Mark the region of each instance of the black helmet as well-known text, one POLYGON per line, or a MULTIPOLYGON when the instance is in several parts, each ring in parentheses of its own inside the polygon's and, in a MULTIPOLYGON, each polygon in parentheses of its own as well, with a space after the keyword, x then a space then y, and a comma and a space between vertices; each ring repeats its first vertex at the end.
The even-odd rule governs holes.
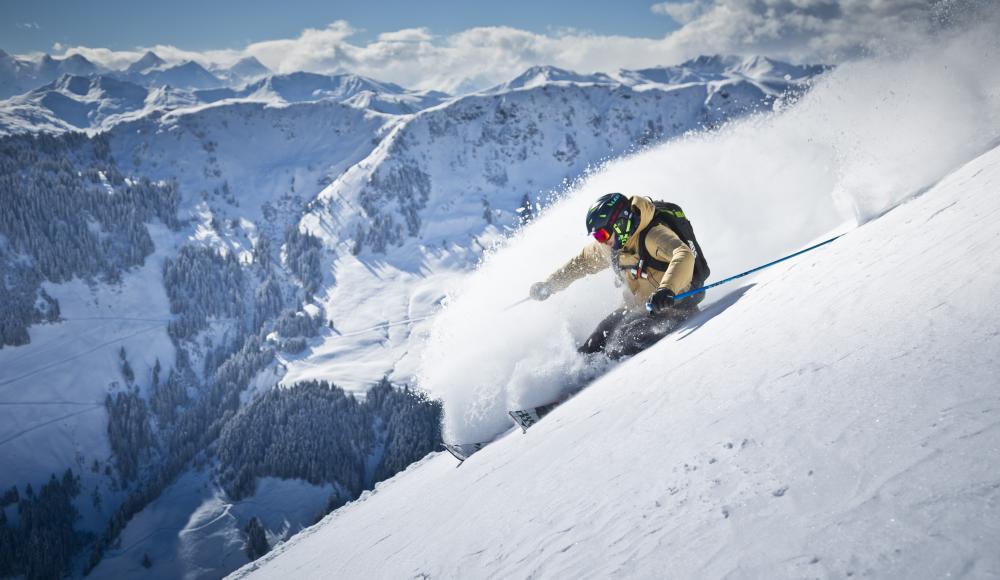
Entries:
POLYGON ((619 248, 626 243, 634 228, 632 218, 630 198, 620 193, 611 193, 602 196, 588 209, 586 223, 588 233, 601 243, 604 243, 613 238, 614 247, 619 248))

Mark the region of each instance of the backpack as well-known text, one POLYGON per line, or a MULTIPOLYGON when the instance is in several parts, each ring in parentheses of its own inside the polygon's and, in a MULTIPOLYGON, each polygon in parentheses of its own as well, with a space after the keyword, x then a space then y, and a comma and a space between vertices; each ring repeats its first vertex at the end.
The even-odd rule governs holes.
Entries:
POLYGON ((665 272, 670 264, 656 259, 648 253, 645 243, 646 236, 651 228, 657 225, 665 225, 670 229, 695 252, 695 264, 692 282, 692 288, 701 287, 710 274, 710 269, 702 249, 695 236, 691 222, 686 217, 683 211, 678 205, 668 202, 651 200, 656 208, 656 215, 647 227, 639 233, 638 249, 640 258, 648 265, 665 272))

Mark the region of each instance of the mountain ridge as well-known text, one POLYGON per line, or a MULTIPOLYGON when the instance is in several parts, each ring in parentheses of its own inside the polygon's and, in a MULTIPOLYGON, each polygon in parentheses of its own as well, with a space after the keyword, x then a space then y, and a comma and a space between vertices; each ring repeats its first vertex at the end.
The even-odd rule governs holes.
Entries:
MULTIPOLYGON (((409 114, 438 105, 448 99, 448 94, 432 91, 409 91, 397 85, 349 73, 330 75, 301 72, 274 74, 253 57, 247 57, 226 68, 213 66, 210 70, 194 61, 170 64, 150 50, 120 71, 102 69, 76 53, 60 61, 46 54, 39 63, 5 54, 0 57, 0 98, 15 98, 14 103, 5 105, 0 100, 0 111, 8 119, 0 121, 0 131, 21 132, 72 130, 67 127, 94 129, 101 127, 82 127, 75 122, 61 123, 59 117, 38 108, 24 110, 27 93, 36 92, 67 74, 77 76, 105 75, 151 89, 184 90, 195 92, 189 100, 211 102, 226 99, 245 99, 299 102, 332 98, 358 106, 392 114, 409 114), (41 127, 32 129, 36 121, 41 127)), ((586 75, 551 66, 534 66, 507 82, 478 91, 482 94, 499 94, 514 90, 566 84, 611 86, 618 84, 640 89, 670 90, 673 85, 714 81, 747 81, 771 92, 779 92, 826 71, 829 67, 792 65, 762 58, 745 58, 729 56, 705 56, 675 66, 618 72, 613 75, 598 72, 586 75)))

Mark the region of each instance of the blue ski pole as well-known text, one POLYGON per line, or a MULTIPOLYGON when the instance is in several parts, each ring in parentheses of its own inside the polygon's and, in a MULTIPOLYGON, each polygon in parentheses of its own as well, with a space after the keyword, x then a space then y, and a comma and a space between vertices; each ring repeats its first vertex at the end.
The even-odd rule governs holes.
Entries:
POLYGON ((845 234, 839 234, 839 235, 799 251, 763 265, 730 277, 715 283, 688 291, 675 296, 674 300, 678 301, 688 297, 748 275, 764 269, 815 249, 832 242, 845 234))

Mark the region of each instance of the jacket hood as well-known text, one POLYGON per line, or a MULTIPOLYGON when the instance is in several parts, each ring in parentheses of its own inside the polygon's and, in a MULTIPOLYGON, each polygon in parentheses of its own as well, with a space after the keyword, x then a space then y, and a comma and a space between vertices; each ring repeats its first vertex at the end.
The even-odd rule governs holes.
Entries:
POLYGON ((633 253, 637 250, 639 236, 637 234, 647 227, 652 221, 655 215, 655 206, 650 198, 641 196, 633 196, 631 199, 631 209, 634 215, 637 211, 640 218, 640 221, 621 250, 629 253, 633 253))

